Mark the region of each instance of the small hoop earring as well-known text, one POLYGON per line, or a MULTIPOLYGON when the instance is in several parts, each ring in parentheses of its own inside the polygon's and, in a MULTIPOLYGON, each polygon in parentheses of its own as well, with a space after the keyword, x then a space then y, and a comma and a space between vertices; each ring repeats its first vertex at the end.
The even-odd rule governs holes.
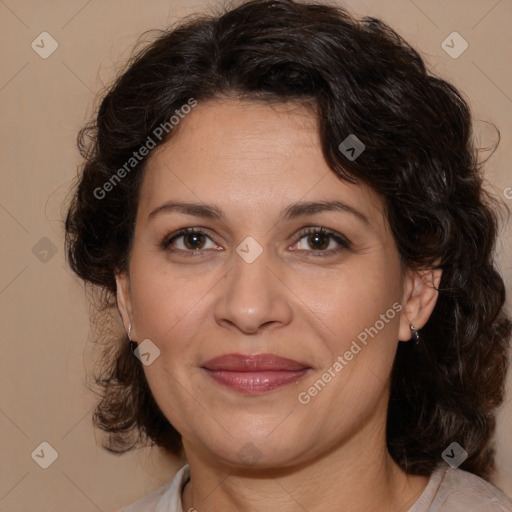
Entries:
POLYGON ((412 325, 410 325, 410 327, 412 334, 411 340, 414 341, 415 344, 419 344, 420 336, 418 330, 412 325))
POLYGON ((134 353, 134 352, 137 347, 137 342, 131 339, 130 336, 132 326, 129 323, 128 331, 128 335, 130 346, 132 353, 134 353))

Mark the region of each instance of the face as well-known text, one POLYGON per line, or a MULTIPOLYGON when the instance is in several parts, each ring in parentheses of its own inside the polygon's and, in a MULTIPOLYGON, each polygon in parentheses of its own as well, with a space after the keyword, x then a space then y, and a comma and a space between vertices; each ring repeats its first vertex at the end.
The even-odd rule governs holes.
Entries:
POLYGON ((229 464, 241 464, 242 453, 261 465, 288 466, 322 454, 370 424, 372 429, 384 429, 390 371, 399 339, 410 339, 409 321, 422 322, 416 277, 402 266, 383 208, 382 200, 368 186, 345 183, 328 167, 321 152, 315 116, 303 107, 231 101, 201 103, 183 120, 176 137, 152 152, 141 189, 128 274, 118 274, 118 301, 126 328, 132 323, 131 339, 147 340, 161 352, 144 370, 155 399, 166 417, 183 436, 185 448, 199 450, 229 464), (212 358, 235 354, 223 359, 212 364, 212 358), (273 356, 245 358, 262 354, 273 356), (180 231, 193 228, 192 234, 180 231))

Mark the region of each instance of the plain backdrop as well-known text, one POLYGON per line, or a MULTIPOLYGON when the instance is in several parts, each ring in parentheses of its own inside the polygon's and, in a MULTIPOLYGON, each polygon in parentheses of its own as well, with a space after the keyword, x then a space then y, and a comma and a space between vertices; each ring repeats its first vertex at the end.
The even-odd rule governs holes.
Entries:
MULTIPOLYGON (((0 221, 2 232, 0 278, 1 363, 0 372, 0 512, 74 512, 114 511, 158 487, 172 477, 181 464, 157 450, 143 449, 118 457, 100 448, 102 433, 92 429, 91 413, 96 397, 83 385, 94 358, 87 300, 82 286, 66 266, 63 248, 63 207, 80 161, 75 144, 77 131, 95 110, 97 93, 110 82, 130 54, 138 36, 147 29, 164 28, 189 13, 202 11, 218 4, 213 1, 158 0, 139 2, 132 0, 72 0, 66 1, 0 0, 0 27, 2 70, 0 81, 1 149, 0 221), (57 457, 47 469, 40 467, 43 457, 48 463, 52 456, 57 457), (43 58, 56 44, 57 50, 43 58)), ((511 0, 350 0, 343 4, 355 13, 383 18, 421 52, 433 70, 462 89, 474 113, 476 134, 482 147, 489 147, 497 137, 489 123, 494 123, 501 131, 501 144, 486 166, 487 186, 512 207, 512 174, 510 164, 512 151, 512 77, 510 65, 512 8, 511 0), (467 42, 468 48, 456 59, 444 50, 441 43, 455 31, 467 42)), ((509 377, 508 396, 499 416, 496 444, 499 473, 495 481, 512 496, 512 395, 509 377)), ((499 262, 510 292, 512 276, 510 228, 504 225, 499 247, 499 262)))

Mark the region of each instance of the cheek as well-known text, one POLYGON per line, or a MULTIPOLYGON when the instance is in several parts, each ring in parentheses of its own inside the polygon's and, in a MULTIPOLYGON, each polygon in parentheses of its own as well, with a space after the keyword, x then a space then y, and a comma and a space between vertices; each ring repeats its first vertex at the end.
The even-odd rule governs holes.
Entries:
POLYGON ((198 369, 194 367, 196 360, 198 347, 190 341, 196 337, 201 324, 201 299, 209 291, 203 281, 185 282, 177 275, 172 275, 154 265, 140 261, 140 266, 132 265, 133 270, 131 284, 133 315, 136 322, 139 341, 149 338, 160 349, 160 355, 153 363, 143 368, 152 393, 165 415, 178 430, 186 432, 186 423, 182 417, 193 416, 197 413, 194 408, 195 401, 190 398, 194 393, 189 384, 191 378, 198 369))
POLYGON ((162 353, 170 356, 165 358, 169 363, 178 362, 182 364, 193 357, 192 349, 197 349, 190 341, 194 339, 204 323, 209 296, 215 284, 214 275, 209 278, 207 274, 191 276, 189 272, 186 276, 178 271, 171 272, 159 261, 152 262, 149 258, 144 262, 141 258, 132 262, 132 271, 131 288, 133 315, 137 328, 137 334, 140 339, 149 338, 158 346, 162 353))
POLYGON ((393 269, 380 267, 376 264, 343 274, 343 278, 331 283, 334 291, 324 300, 325 310, 324 322, 328 325, 331 332, 326 353, 322 360, 324 370, 333 372, 337 375, 331 388, 331 393, 326 393, 319 402, 337 400, 335 389, 344 391, 344 400, 351 402, 353 397, 355 401, 350 405, 356 408, 363 407, 378 398, 388 379, 397 349, 400 312, 402 308, 400 290, 400 273, 393 269), (332 368, 337 361, 337 367, 332 368))
MULTIPOLYGON (((384 265, 382 259, 374 258, 373 261, 368 261, 341 268, 336 272, 317 276, 314 280, 302 281, 296 290, 298 295, 316 312, 320 315, 332 334, 339 335, 344 339, 355 336, 366 328, 374 325, 376 321, 392 307, 394 303, 401 300, 401 282, 399 269, 390 265, 384 265)), ((396 309, 392 309, 386 317, 387 323, 396 323, 397 318, 396 309)))

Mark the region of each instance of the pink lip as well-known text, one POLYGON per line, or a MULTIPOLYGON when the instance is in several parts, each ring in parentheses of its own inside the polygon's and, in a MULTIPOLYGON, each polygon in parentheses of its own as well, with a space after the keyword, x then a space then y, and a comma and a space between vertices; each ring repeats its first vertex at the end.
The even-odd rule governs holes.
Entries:
POLYGON ((227 354, 212 359, 203 364, 202 368, 217 382, 239 392, 246 394, 255 394, 272 390, 298 380, 312 368, 295 360, 285 358, 272 354, 245 355, 241 354, 227 354))

